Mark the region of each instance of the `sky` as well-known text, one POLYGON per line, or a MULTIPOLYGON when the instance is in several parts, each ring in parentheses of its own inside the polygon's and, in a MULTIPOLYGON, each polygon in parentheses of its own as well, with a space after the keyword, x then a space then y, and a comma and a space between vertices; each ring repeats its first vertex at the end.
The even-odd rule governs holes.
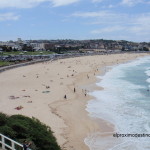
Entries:
POLYGON ((96 39, 121 40, 125 40, 139 42, 150 42, 150 0, 0 0, 0 41, 18 40, 16 38, 21 38, 24 40, 32 40, 45 39, 49 40, 56 39, 73 39, 77 40, 96 39))

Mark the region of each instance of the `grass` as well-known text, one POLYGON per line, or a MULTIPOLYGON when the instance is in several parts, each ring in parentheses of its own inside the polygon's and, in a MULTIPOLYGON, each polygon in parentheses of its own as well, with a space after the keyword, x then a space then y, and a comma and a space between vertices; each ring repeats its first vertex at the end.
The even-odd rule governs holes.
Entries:
POLYGON ((23 52, 18 51, 16 52, 4 52, 0 54, 0 56, 13 55, 21 55, 21 53, 25 54, 23 55, 42 55, 40 54, 44 55, 53 54, 54 52, 47 51, 43 51, 29 52, 23 52))
MULTIPOLYGON (((0 53, 0 56, 5 56, 14 55, 12 56, 19 55, 43 55, 54 54, 54 52, 47 51, 43 51, 29 52, 22 52, 18 51, 16 52, 12 51, 14 52, 6 52, 0 53)), ((6 66, 14 64, 13 62, 5 61, 1 61, 0 59, 0 67, 6 66)))
POLYGON ((15 64, 12 62, 0 61, 0 67, 10 65, 15 64))

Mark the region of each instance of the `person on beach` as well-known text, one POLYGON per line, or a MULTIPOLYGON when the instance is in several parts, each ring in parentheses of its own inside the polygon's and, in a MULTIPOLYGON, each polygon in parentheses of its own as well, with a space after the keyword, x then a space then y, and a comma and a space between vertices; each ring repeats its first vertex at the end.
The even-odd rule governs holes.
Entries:
POLYGON ((84 95, 87 96, 87 90, 85 89, 84 95))
POLYGON ((65 94, 64 98, 67 99, 67 96, 65 94))
POLYGON ((29 145, 30 147, 31 143, 29 143, 25 140, 23 144, 23 150, 29 150, 29 145))
POLYGON ((89 75, 87 75, 88 80, 89 79, 89 75))

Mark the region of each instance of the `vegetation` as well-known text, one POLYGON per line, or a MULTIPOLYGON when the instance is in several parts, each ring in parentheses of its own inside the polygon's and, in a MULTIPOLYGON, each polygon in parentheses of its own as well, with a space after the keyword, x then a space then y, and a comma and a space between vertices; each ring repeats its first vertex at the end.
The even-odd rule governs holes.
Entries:
POLYGON ((14 64, 14 63, 6 61, 0 61, 0 67, 4 66, 8 66, 9 65, 14 64))
POLYGON ((143 47, 143 51, 149 51, 149 49, 147 47, 143 47))
POLYGON ((4 45, 2 46, 0 46, 1 49, 2 47, 2 50, 8 52, 12 51, 12 47, 4 45))
POLYGON ((38 51, 30 52, 26 51, 28 52, 20 51, 12 51, 10 52, 6 52, 0 53, 0 56, 15 55, 23 55, 21 54, 26 55, 43 55, 52 54, 55 52, 45 51, 38 51))
POLYGON ((61 149, 58 145, 54 136, 50 128, 51 127, 49 127, 42 123, 37 119, 33 118, 32 119, 21 115, 17 115, 7 116, 6 114, 0 113, 0 133, 1 133, 21 143, 23 143, 24 140, 30 141, 32 142, 31 149, 34 150, 61 150, 61 149))
POLYGON ((25 51, 30 51, 31 52, 35 50, 31 47, 33 46, 27 46, 27 44, 23 44, 22 50, 25 51))

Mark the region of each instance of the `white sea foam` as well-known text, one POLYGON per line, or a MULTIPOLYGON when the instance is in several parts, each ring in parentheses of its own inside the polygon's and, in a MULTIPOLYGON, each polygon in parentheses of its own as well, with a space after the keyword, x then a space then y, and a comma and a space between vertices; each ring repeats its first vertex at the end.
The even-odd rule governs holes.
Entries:
POLYGON ((147 68, 145 72, 145 73, 148 77, 148 79, 146 80, 149 84, 150 82, 150 68, 147 68))
MULTIPOLYGON (((124 79, 126 76, 125 72, 128 71, 132 67, 136 67, 142 65, 140 64, 149 63, 150 57, 145 57, 128 63, 119 65, 114 67, 103 76, 99 76, 102 80, 97 85, 102 87, 105 89, 101 91, 95 91, 88 94, 94 96, 94 100, 89 101, 87 105, 87 110, 90 116, 103 119, 112 123, 116 125, 116 132, 125 133, 150 133, 150 124, 149 120, 150 116, 150 111, 146 111, 149 109, 146 109, 148 103, 146 103, 142 93, 138 91, 145 89, 144 85, 135 84, 124 79)), ((127 138, 120 141, 120 140, 109 137, 109 139, 106 139, 98 133, 94 133, 90 138, 90 136, 85 139, 85 141, 89 147, 93 150, 115 150, 145 150, 150 149, 149 147, 150 143, 148 138, 139 139, 127 138), (142 142, 146 142, 145 143, 144 149, 142 142), (92 138, 92 144, 89 142, 92 138), (109 142, 106 144, 105 146, 105 142, 109 142)), ((150 76, 150 67, 147 67, 145 72, 147 76, 150 76)), ((150 83, 150 79, 146 81, 150 83)))

